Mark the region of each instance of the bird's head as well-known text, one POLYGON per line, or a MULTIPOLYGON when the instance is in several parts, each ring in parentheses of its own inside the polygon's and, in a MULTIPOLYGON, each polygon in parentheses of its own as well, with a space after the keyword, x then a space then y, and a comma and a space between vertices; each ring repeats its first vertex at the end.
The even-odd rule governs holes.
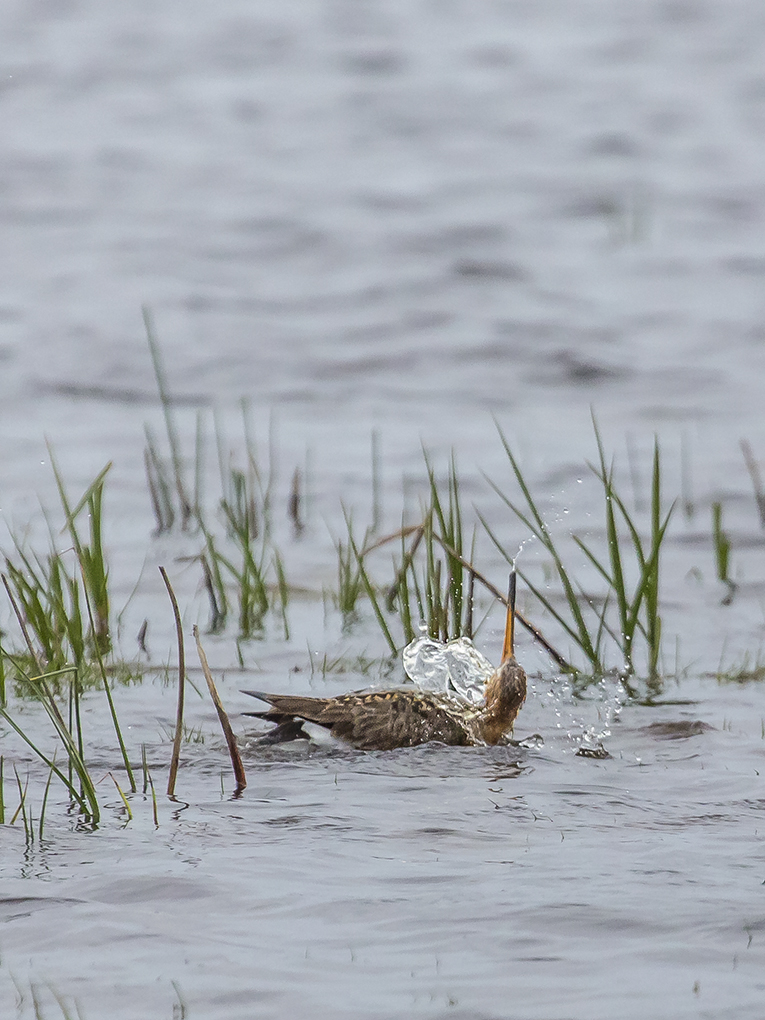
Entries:
POLYGON ((525 700, 527 688, 527 678, 524 670, 517 661, 514 654, 514 635, 516 588, 516 574, 514 569, 510 576, 505 632, 501 665, 486 682, 485 699, 487 710, 502 716, 512 715, 513 720, 525 700))

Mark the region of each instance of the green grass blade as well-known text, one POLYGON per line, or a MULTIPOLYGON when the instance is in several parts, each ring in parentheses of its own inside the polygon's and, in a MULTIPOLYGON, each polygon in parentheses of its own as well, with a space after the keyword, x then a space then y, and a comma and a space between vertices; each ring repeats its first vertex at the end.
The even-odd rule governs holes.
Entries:
POLYGON ((90 815, 89 805, 77 789, 60 770, 51 759, 44 754, 17 724, 5 709, 0 709, 0 714, 14 731, 40 759, 60 780, 69 793, 73 800, 77 802, 83 814, 90 815))
MULTIPOLYGON (((552 557, 576 630, 567 628, 577 645, 581 648, 588 660, 593 664, 597 662, 600 670, 599 658, 595 649, 572 582, 533 498, 517 463, 500 429, 500 435, 520 488, 528 504, 532 519, 526 515, 487 477, 488 482, 508 507, 540 542, 552 557)), ((487 528, 490 538, 512 566, 514 561, 506 552, 491 530, 487 528)), ((479 512, 479 518, 485 528, 487 523, 479 512)))
POLYGON ((161 354, 152 319, 148 306, 144 306, 142 310, 147 339, 163 411, 177 494, 181 511, 181 526, 185 530, 192 516, 191 503, 187 495, 183 475, 183 464, 177 430, 172 409, 172 404, 161 354))
MULTIPOLYGON (((552 603, 530 580, 526 574, 516 568, 518 575, 523 581, 526 586, 543 607, 556 621, 575 643, 584 651, 581 645, 578 633, 564 617, 557 611, 552 603)), ((593 648, 592 654, 587 657, 595 673, 602 672, 602 666, 593 648)))
MULTIPOLYGON (((54 773, 52 767, 49 771, 47 779, 42 802, 38 828, 38 836, 41 841, 43 838, 45 821, 49 791, 54 773)), ((55 762, 55 751, 53 761, 55 762)))
MULTIPOLYGON (((98 642, 95 642, 94 649, 113 725, 118 741, 121 754, 132 792, 136 792, 136 785, 127 750, 121 729, 104 662, 98 642)), ((85 585, 85 599, 91 628, 96 629, 93 620, 93 613, 88 592, 87 585, 85 585)))
MULTIPOLYGON (((380 627, 393 655, 397 655, 398 649, 385 619, 376 594, 363 562, 363 558, 350 532, 349 533, 349 542, 356 558, 364 587, 380 627)), ((348 518, 346 514, 346 523, 348 518)))
POLYGON ((277 585, 279 597, 281 613, 283 624, 284 639, 289 641, 290 635, 288 622, 287 611, 289 600, 289 588, 286 579, 283 562, 278 552, 274 552, 274 564, 277 577, 277 585))

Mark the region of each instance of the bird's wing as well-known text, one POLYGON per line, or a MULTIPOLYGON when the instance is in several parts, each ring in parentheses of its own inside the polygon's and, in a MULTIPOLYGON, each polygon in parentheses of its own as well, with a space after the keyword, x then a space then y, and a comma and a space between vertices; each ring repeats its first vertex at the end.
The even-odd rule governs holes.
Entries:
POLYGON ((442 708, 437 697, 407 690, 398 690, 337 698, 324 715, 325 720, 333 719, 332 734, 361 749, 389 750, 438 740, 450 744, 468 744, 472 742, 466 729, 455 715, 442 708))

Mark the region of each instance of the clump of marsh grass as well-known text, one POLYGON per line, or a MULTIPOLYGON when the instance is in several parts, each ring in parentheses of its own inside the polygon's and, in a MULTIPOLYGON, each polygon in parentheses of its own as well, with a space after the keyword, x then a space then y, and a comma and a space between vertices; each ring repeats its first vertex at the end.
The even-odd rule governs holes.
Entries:
MULTIPOLYGON (((29 848, 37 841, 41 843, 44 837, 44 831, 46 812, 49 792, 54 771, 49 771, 41 803, 39 817, 36 824, 31 804, 28 804, 29 774, 28 772, 23 785, 15 763, 13 770, 19 797, 19 804, 9 821, 9 825, 15 825, 20 815, 25 834, 26 843, 29 848), (37 828, 35 833, 35 823, 37 828)), ((2 761, 0 761, 0 824, 4 824, 5 820, 4 794, 2 790, 3 780, 3 774, 2 761)))
POLYGON ((204 582, 211 608, 210 630, 217 633, 224 629, 233 601, 236 605, 238 634, 239 640, 246 640, 263 634, 268 614, 273 613, 280 619, 285 638, 289 636, 288 611, 290 592, 281 555, 266 538, 254 543, 249 536, 246 521, 239 518, 228 507, 223 509, 228 524, 231 550, 223 551, 220 544, 208 529, 204 526, 205 549, 200 555, 204 582))
MULTIPOLYGON (((110 648, 108 573, 103 550, 101 524, 103 483, 108 467, 104 469, 75 508, 71 507, 54 461, 54 469, 67 522, 66 526, 74 546, 76 568, 70 572, 56 549, 46 558, 28 556, 17 541, 18 564, 7 563, 9 574, 1 577, 27 649, 21 657, 0 646, 0 657, 11 666, 17 692, 40 703, 52 724, 55 737, 63 749, 66 762, 62 770, 56 763, 56 753, 48 755, 11 714, 7 699, 3 703, 0 714, 6 723, 50 770, 38 830, 42 831, 49 786, 54 775, 65 785, 71 804, 85 824, 96 828, 100 819, 100 808, 93 780, 85 758, 81 704, 84 674, 89 677, 89 687, 101 681, 131 790, 135 791, 135 784, 103 657, 110 648), (84 542, 77 531, 76 517, 86 505, 90 510, 90 542, 84 542)), ((31 813, 28 831, 33 833, 31 813)))
POLYGON ((17 615, 23 623, 25 641, 33 663, 41 670, 59 670, 71 662, 82 672, 95 658, 108 652, 111 647, 109 582, 103 539, 103 487, 111 464, 107 464, 90 485, 73 508, 51 450, 52 463, 65 520, 64 530, 68 533, 74 558, 71 566, 69 552, 59 550, 52 525, 48 520, 51 547, 47 555, 33 554, 18 537, 12 536, 16 555, 6 559, 7 574, 3 579, 8 594, 17 609, 17 615), (88 536, 84 539, 78 526, 78 517, 87 510, 88 536))
POLYGON ((158 531, 170 530, 177 516, 183 530, 189 530, 194 514, 194 505, 189 495, 184 473, 180 443, 163 361, 150 310, 145 305, 142 310, 147 339, 162 407, 170 455, 169 469, 158 453, 156 443, 151 434, 147 432, 147 454, 145 460, 149 487, 156 518, 158 531))
MULTIPOLYGON (((220 423, 216 422, 216 437, 222 494, 218 504, 218 515, 224 529, 224 539, 218 538, 200 510, 199 521, 205 545, 200 557, 211 610, 210 630, 215 633, 224 629, 233 602, 237 609, 238 638, 243 641, 263 633, 267 616, 273 612, 280 618, 285 637, 289 636, 288 616, 289 590, 282 556, 272 540, 272 510, 275 461, 272 437, 269 441, 269 467, 265 473, 259 465, 250 422, 249 403, 242 402, 245 465, 243 469, 235 463, 233 451, 227 450, 220 423)), ((291 513, 300 513, 292 507, 291 513)))
POLYGON ((10 714, 8 708, 0 709, 0 715, 16 734, 63 784, 67 791, 72 805, 89 825, 96 828, 100 820, 100 808, 93 779, 85 761, 83 746, 82 718, 80 710, 80 692, 75 669, 71 667, 67 670, 38 675, 26 675, 25 679, 37 700, 43 707, 51 722, 56 736, 63 747, 66 757, 66 773, 55 764, 55 756, 49 757, 10 714), (71 674, 68 719, 67 721, 47 683, 64 672, 71 674))
MULTIPOLYGON (((602 489, 606 539, 605 550, 596 550, 580 536, 572 535, 573 541, 605 584, 605 593, 599 601, 588 595, 567 565, 502 430, 499 434, 525 505, 520 507, 489 478, 493 490, 549 555, 562 592, 564 609, 519 569, 518 574, 542 606, 555 620, 583 655, 590 675, 597 678, 607 673, 611 651, 618 653, 617 668, 627 678, 635 676, 640 667, 645 669, 649 686, 660 684, 659 668, 661 652, 662 622, 660 607, 660 572, 661 552, 674 505, 663 510, 661 456, 658 440, 654 442, 650 486, 646 502, 648 506, 648 526, 643 532, 627 507, 614 481, 614 461, 608 461, 597 424, 593 420, 598 456, 598 464, 590 466, 602 489)), ((497 548, 512 566, 515 557, 483 518, 487 532, 497 548)))
POLYGON ((394 578, 387 590, 386 606, 389 611, 397 610, 403 631, 404 643, 408 643, 421 631, 420 623, 429 636, 445 641, 473 634, 473 576, 466 566, 463 543, 463 517, 459 478, 454 457, 450 461, 445 483, 440 484, 430 458, 425 453, 425 465, 428 485, 426 501, 422 507, 422 524, 406 528, 364 549, 365 555, 393 540, 400 541, 400 555, 394 558, 394 578))
POLYGON ((429 635, 445 641, 459 637, 471 630, 471 600, 468 596, 467 574, 464 568, 463 525, 459 478, 454 457, 450 461, 444 492, 440 488, 431 462, 427 456, 425 460, 429 486, 429 504, 424 515, 423 542, 425 553, 425 569, 422 575, 425 614, 423 618, 429 635))
MULTIPOLYGON (((474 623, 475 587, 476 581, 496 600, 507 606, 507 597, 474 566, 476 533, 473 529, 469 552, 465 546, 461 487, 454 456, 450 460, 445 480, 439 481, 427 453, 425 463, 427 482, 426 497, 421 507, 422 520, 421 524, 405 526, 398 531, 369 544, 370 532, 362 550, 357 546, 346 514, 350 546, 356 559, 362 583, 392 655, 397 655, 403 646, 422 633, 443 641, 464 637, 472 638, 481 625, 474 623), (372 582, 367 566, 367 559, 378 550, 395 542, 400 543, 400 554, 393 557, 393 579, 383 591, 372 582), (388 621, 389 616, 397 617, 402 633, 402 641, 397 644, 388 621)), ((561 670, 571 672, 573 667, 517 609, 516 619, 548 653, 561 670)))
MULTIPOLYGON (((184 530, 190 530, 193 522, 204 542, 198 555, 210 608, 209 632, 218 633, 225 629, 232 613, 236 612, 238 639, 245 640, 262 635, 268 615, 275 614, 280 621, 285 637, 289 637, 288 609, 290 594, 282 556, 272 539, 272 509, 275 460, 271 441, 268 472, 262 470, 257 460, 247 401, 241 403, 244 432, 244 468, 236 463, 234 452, 227 447, 220 422, 216 419, 215 428, 221 489, 214 517, 209 517, 202 505, 201 492, 203 437, 200 417, 197 428, 197 448, 193 505, 186 495, 179 512, 178 503, 189 487, 183 478, 183 464, 174 428, 168 425, 168 438, 173 452, 169 461, 160 457, 150 433, 146 453, 150 494, 157 524, 155 534, 170 530, 186 503, 194 509, 185 519, 184 530)), ((293 491, 288 510, 295 532, 303 529, 299 500, 293 491)))
POLYGON ((110 602, 107 566, 103 543, 103 495, 105 478, 111 467, 110 461, 90 485, 75 508, 71 508, 61 474, 49 446, 51 458, 62 506, 66 516, 66 527, 72 542, 83 584, 83 591, 87 607, 91 641, 97 656, 108 653, 111 649, 110 614, 110 602), (83 541, 77 528, 77 519, 82 510, 87 510, 89 541, 83 541))
MULTIPOLYGON (((331 593, 334 602, 342 617, 344 630, 348 630, 359 618, 359 600, 365 592, 365 586, 363 578, 363 565, 353 533, 353 524, 351 516, 346 512, 346 525, 348 537, 346 541, 334 540, 337 557, 337 590, 331 593)), ((362 545, 364 549, 369 538, 369 531, 366 532, 362 545)))
POLYGON ((765 658, 761 648, 754 656, 746 651, 740 660, 724 667, 722 660, 714 676, 719 684, 734 684, 743 685, 748 683, 765 681, 765 658))
POLYGON ((107 464, 88 487, 76 506, 72 507, 52 450, 48 448, 75 560, 74 570, 68 568, 63 555, 55 547, 53 530, 49 522, 52 550, 45 558, 28 554, 18 540, 14 540, 19 562, 7 561, 8 576, 2 574, 2 580, 26 644, 29 664, 25 670, 23 660, 10 656, 23 691, 42 699, 54 721, 62 721, 54 699, 55 690, 42 677, 54 682, 68 675, 70 706, 76 710, 80 755, 82 759, 82 742, 79 724, 79 700, 83 676, 89 676, 91 684, 101 681, 131 787, 135 792, 135 785, 103 658, 111 649, 110 600, 106 559, 103 543, 103 488, 111 464, 107 464), (88 540, 82 538, 76 520, 86 508, 88 512, 88 540))
POLYGON ((371 605, 377 621, 393 656, 397 655, 398 647, 389 628, 380 598, 380 592, 376 587, 371 578, 365 563, 365 555, 371 550, 360 550, 354 539, 349 519, 346 514, 346 522, 349 529, 348 534, 348 543, 358 566, 359 575, 365 592, 371 605))
MULTIPOLYGON (((86 759, 82 689, 78 668, 73 665, 43 673, 25 670, 22 664, 9 653, 5 652, 30 695, 42 706, 52 725, 57 744, 63 748, 65 761, 59 767, 56 750, 51 756, 44 750, 39 739, 31 737, 5 703, 0 709, 0 717, 16 735, 49 769, 39 819, 36 824, 29 804, 28 781, 23 784, 14 765, 14 772, 19 793, 19 805, 11 818, 11 825, 21 818, 29 842, 42 837, 50 785, 54 776, 62 783, 68 794, 71 808, 79 817, 79 825, 92 829, 99 827, 102 813, 96 790, 97 785, 86 759), (62 698, 60 682, 68 680, 68 697, 62 698)), ((184 700, 186 680, 184 645, 180 613, 174 591, 164 568, 160 568, 171 602, 178 643, 178 702, 167 791, 169 797, 174 798, 182 743, 202 741, 201 728, 189 728, 184 721, 184 700)), ((244 788, 246 781, 231 727, 213 681, 195 629, 195 635, 205 677, 228 743, 237 778, 237 792, 244 788)), ((102 655, 95 650, 131 794, 137 792, 137 786, 113 700, 102 655)), ((144 796, 150 786, 155 824, 158 825, 156 793, 148 768, 144 745, 142 749, 143 787, 144 796)), ((106 775, 111 778, 122 803, 127 824, 133 819, 131 803, 117 778, 110 770, 106 775)), ((5 758, 0 756, 0 824, 5 823, 6 811, 4 776, 5 758)), ((25 623, 9 589, 8 592, 23 629, 25 623)))
MULTIPOLYGON (((249 401, 241 400, 243 435, 243 467, 226 442, 221 420, 214 414, 214 428, 221 490, 212 519, 205 509, 202 490, 205 471, 205 435, 201 413, 197 415, 193 484, 189 477, 190 470, 184 459, 160 349, 149 310, 143 309, 146 334, 163 411, 168 455, 163 455, 153 431, 147 427, 144 456, 148 488, 156 525, 155 534, 171 531, 178 522, 182 531, 201 533, 204 544, 197 557, 202 567, 203 581, 210 605, 210 633, 224 631, 235 608, 239 641, 263 635, 267 617, 272 613, 279 620, 286 639, 289 635, 288 610, 290 595, 283 557, 273 541, 273 508, 276 471, 276 454, 273 419, 269 430, 267 471, 262 468, 256 452, 249 401), (222 524, 223 535, 216 533, 222 524)), ((295 469, 286 511, 294 536, 299 536, 305 528, 305 502, 301 495, 301 472, 295 469)))
MULTIPOLYGON (((1 578, 23 638, 26 651, 20 656, 0 645, 3 683, 0 717, 49 770, 37 832, 42 832, 51 779, 55 776, 64 784, 72 808, 86 827, 97 828, 101 818, 101 808, 85 753, 84 715, 81 704, 87 675, 89 685, 103 687, 130 791, 136 793, 136 782, 111 688, 104 656, 111 650, 108 575, 102 537, 103 486, 109 465, 101 472, 75 507, 70 503, 58 467, 52 461, 66 520, 65 528, 72 542, 75 566, 70 569, 55 547, 46 559, 27 552, 20 542, 16 542, 16 562, 7 562, 8 574, 1 578), (9 664, 14 680, 14 688, 22 698, 31 698, 41 704, 52 725, 55 739, 64 752, 64 763, 57 764, 56 753, 47 754, 39 738, 30 736, 9 704, 4 677, 9 664), (77 517, 87 507, 89 511, 89 534, 86 540, 79 534, 77 517)), ((184 662, 179 610, 165 571, 163 575, 172 599, 180 650, 179 708, 170 773, 169 794, 174 790, 183 725, 184 662)), ((14 817, 21 817, 29 838, 34 838, 35 824, 28 802, 26 785, 20 788, 20 806, 14 817)), ((117 778, 109 772, 124 806, 128 822, 133 817, 130 805, 117 778)), ((55 535, 49 524, 52 543, 55 535)))

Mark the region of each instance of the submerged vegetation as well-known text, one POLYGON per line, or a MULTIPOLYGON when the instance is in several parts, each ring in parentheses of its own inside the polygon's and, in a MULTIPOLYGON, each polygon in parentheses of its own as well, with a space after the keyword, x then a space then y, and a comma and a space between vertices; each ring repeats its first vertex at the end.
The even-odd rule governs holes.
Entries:
MULTIPOLYGON (((554 672, 571 674, 577 690, 615 675, 633 697, 657 695, 664 684, 662 567, 675 501, 666 497, 664 460, 658 439, 654 441, 647 485, 641 489, 632 446, 628 450, 633 510, 621 483, 619 471, 594 421, 595 462, 586 466, 599 497, 602 517, 584 534, 566 527, 565 516, 542 503, 501 427, 497 430, 509 471, 504 480, 486 477, 486 497, 495 507, 468 505, 454 455, 441 476, 430 454, 424 453, 419 507, 402 517, 399 529, 381 536, 380 435, 373 435, 371 520, 366 529, 355 528, 351 512, 343 507, 344 532, 334 540, 334 582, 323 602, 336 610, 347 642, 362 619, 375 620, 387 652, 376 656, 350 646, 340 657, 310 655, 311 677, 349 672, 366 677, 389 674, 401 649, 421 633, 442 641, 475 636, 494 606, 507 600, 488 575, 500 559, 518 571, 526 590, 525 608, 516 618, 551 659, 554 672), (517 562, 522 547, 530 542, 534 553, 517 562)), ((133 818, 133 798, 142 796, 158 825, 157 797, 145 745, 133 746, 119 717, 114 685, 141 675, 141 665, 120 659, 105 535, 105 493, 111 465, 107 463, 76 501, 71 498, 52 449, 48 448, 60 506, 45 518, 48 547, 42 552, 28 535, 12 535, 2 574, 9 626, 0 637, 0 731, 15 735, 42 767, 43 792, 38 796, 4 750, 0 760, 0 824, 22 824, 30 842, 42 839, 52 784, 61 784, 78 825, 98 827, 104 803, 93 750, 105 737, 93 729, 91 699, 102 695, 119 755, 106 774, 126 824, 133 818), (30 703, 37 703, 48 722, 48 737, 28 725, 30 703)), ((285 522, 292 542, 309 542, 312 532, 304 476, 299 467, 290 472, 288 499, 277 499, 276 443, 270 434, 265 467, 258 454, 246 402, 241 407, 242 441, 237 448, 228 445, 220 420, 213 420, 220 492, 206 499, 205 420, 197 415, 193 458, 185 457, 161 355, 147 313, 146 325, 165 425, 163 441, 147 428, 144 454, 148 499, 154 514, 155 536, 183 535, 184 561, 195 573, 209 605, 208 633, 232 636, 241 667, 245 645, 266 635, 290 640, 292 601, 307 594, 290 576, 282 543, 285 522)), ((167 571, 160 567, 170 601, 177 641, 178 701, 175 726, 160 726, 167 744, 168 794, 174 796, 183 748, 205 739, 202 730, 184 720, 184 692, 187 684, 182 617, 167 571)), ((198 658, 230 752, 237 792, 247 784, 234 736, 195 627, 198 658)), ((713 502, 711 536, 716 577, 734 591, 729 575, 732 541, 723 526, 723 504, 713 502)), ((718 673, 718 679, 740 683, 763 678, 760 656, 718 673)), ((761 488, 751 449, 743 448, 761 511, 761 488)), ((138 643, 145 650, 145 624, 138 643)))

